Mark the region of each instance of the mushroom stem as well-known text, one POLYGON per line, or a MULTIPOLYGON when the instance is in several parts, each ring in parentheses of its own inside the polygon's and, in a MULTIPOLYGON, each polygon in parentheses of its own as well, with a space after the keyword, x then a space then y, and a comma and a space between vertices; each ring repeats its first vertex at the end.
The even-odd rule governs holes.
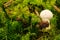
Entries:
POLYGON ((46 20, 49 24, 50 22, 50 20, 48 19, 42 19, 42 21, 46 22, 46 20))

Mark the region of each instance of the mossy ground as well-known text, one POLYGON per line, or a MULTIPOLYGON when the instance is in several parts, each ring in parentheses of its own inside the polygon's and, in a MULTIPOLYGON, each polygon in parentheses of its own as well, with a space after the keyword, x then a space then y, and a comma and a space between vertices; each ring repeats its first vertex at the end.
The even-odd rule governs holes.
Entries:
POLYGON ((60 3, 59 5, 59 0, 0 0, 0 40, 60 40, 60 14, 54 9, 52 5, 57 5, 59 8, 60 3), (40 27, 39 24, 41 22, 41 18, 36 14, 37 11, 39 15, 42 10, 46 9, 51 10, 54 15, 54 17, 49 21, 51 21, 50 24, 51 29, 50 30, 46 30, 44 27, 42 32, 41 29, 38 27, 40 27), (57 4, 58 2, 58 6, 57 4))

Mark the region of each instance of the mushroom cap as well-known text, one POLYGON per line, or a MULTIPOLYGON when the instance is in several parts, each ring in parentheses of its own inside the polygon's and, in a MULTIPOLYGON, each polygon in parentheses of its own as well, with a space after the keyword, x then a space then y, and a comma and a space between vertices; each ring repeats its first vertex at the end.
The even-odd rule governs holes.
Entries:
POLYGON ((49 19, 49 20, 53 17, 53 13, 49 10, 46 9, 46 10, 41 11, 40 16, 42 19, 49 19))

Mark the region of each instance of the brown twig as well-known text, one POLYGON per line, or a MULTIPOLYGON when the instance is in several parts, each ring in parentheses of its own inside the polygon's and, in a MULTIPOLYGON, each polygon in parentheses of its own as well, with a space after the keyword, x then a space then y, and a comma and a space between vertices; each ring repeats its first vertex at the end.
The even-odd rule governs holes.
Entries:
POLYGON ((35 10, 36 15, 39 17, 40 17, 40 16, 37 10, 35 10))
POLYGON ((56 11, 60 13, 60 9, 55 5, 52 6, 54 7, 56 11))
POLYGON ((9 0, 8 2, 4 4, 4 7, 7 7, 11 5, 13 0, 9 0))

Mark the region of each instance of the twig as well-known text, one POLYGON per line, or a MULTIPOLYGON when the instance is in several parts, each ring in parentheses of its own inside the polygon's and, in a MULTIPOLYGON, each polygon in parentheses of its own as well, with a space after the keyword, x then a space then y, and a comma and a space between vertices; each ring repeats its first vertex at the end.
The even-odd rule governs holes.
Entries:
POLYGON ((60 13, 60 9, 55 5, 52 6, 54 7, 56 11, 60 13))
POLYGON ((4 7, 7 7, 11 5, 13 0, 9 0, 8 2, 4 4, 4 7))
POLYGON ((40 16, 37 10, 35 10, 36 15, 39 17, 40 17, 40 16))
POLYGON ((2 8, 5 13, 5 17, 8 19, 10 19, 4 7, 4 5, 2 5, 2 8))

